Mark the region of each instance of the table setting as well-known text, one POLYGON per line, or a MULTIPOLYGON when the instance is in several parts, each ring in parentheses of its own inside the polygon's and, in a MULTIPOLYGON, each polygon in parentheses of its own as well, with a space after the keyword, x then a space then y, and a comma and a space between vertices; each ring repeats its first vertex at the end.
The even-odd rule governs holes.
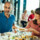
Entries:
MULTIPOLYGON (((24 31, 26 32, 22 31, 23 30, 28 30, 24 28, 21 29, 12 29, 12 32, 10 32, 0 33, 0 39, 3 40, 33 40, 32 32, 28 32, 24 31), (15 30, 16 30, 16 31, 15 32, 15 30)), ((35 36, 34 38, 39 38, 35 36)))

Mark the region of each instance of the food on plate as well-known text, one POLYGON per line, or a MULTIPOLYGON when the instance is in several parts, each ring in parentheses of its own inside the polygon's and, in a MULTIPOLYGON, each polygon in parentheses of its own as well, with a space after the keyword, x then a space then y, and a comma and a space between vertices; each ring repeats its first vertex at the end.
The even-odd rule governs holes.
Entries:
POLYGON ((15 36, 15 40, 18 40, 20 38, 16 37, 15 36))
POLYGON ((18 39, 21 40, 22 40, 22 38, 18 39))
POLYGON ((25 38, 24 34, 23 36, 22 34, 22 38, 25 38))
POLYGON ((15 36, 13 36, 12 39, 15 39, 15 36))
POLYGON ((14 30, 15 33, 18 33, 16 32, 18 31, 14 30))
POLYGON ((25 31, 25 28, 19 28, 20 31, 25 31))
POLYGON ((27 36, 26 34, 26 38, 29 38, 28 34, 27 36))
POLYGON ((27 39, 23 39, 21 40, 25 40, 27 39))

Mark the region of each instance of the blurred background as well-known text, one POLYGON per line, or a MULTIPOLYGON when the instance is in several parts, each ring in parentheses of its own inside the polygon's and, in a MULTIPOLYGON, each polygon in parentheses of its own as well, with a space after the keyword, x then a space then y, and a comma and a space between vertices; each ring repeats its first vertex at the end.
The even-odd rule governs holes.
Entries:
POLYGON ((4 11, 4 3, 8 1, 9 2, 11 2, 13 8, 12 9, 12 13, 10 14, 15 15, 16 20, 15 23, 18 24, 19 24, 19 22, 24 11, 27 10, 27 14, 30 15, 31 14, 31 10, 34 10, 34 12, 36 8, 40 7, 40 0, 0 0, 0 13, 4 11))

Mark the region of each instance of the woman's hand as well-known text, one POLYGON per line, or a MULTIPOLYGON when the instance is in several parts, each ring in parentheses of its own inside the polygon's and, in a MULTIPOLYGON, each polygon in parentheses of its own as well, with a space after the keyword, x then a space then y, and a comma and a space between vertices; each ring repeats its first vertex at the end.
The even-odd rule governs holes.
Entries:
POLYGON ((30 28, 26 31, 31 32, 32 32, 38 35, 40 35, 39 31, 36 30, 32 28, 30 28))
POLYGON ((26 31, 31 32, 32 32, 36 29, 30 28, 26 31))

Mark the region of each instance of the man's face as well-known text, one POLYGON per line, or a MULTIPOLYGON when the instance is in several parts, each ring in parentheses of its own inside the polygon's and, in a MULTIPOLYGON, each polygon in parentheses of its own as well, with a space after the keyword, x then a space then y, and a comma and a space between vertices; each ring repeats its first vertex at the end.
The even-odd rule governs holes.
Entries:
POLYGON ((10 11, 10 3, 6 3, 4 6, 4 11, 5 13, 9 13, 10 11))

